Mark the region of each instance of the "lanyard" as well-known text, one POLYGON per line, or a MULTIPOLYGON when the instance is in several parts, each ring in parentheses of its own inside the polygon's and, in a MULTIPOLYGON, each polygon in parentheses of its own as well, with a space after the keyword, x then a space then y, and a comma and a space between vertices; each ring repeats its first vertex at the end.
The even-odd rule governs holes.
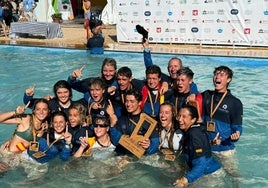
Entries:
POLYGON ((227 89, 225 92, 218 103, 214 109, 213 108, 214 94, 214 92, 211 98, 211 103, 210 112, 210 116, 211 120, 216 111, 219 107, 223 100, 227 94, 227 89))
POLYGON ((154 105, 153 104, 157 102, 158 96, 158 90, 155 98, 155 100, 153 103, 152 98, 150 91, 148 91, 148 94, 150 102, 152 113, 153 118, 155 116, 154 105))

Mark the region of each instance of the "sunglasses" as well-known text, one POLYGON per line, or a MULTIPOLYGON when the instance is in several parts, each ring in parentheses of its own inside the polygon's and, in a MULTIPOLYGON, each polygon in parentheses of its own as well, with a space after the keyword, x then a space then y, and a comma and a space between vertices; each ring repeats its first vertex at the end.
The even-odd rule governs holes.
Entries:
POLYGON ((93 124, 94 129, 95 128, 99 127, 103 128, 108 127, 106 124, 93 124))

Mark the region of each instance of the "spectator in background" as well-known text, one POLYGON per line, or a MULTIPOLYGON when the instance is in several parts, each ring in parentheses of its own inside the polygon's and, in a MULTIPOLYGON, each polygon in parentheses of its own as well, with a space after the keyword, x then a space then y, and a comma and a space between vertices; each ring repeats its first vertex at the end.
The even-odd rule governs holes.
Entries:
POLYGON ((20 20, 23 21, 35 21, 34 18, 35 20, 34 12, 33 12, 37 5, 35 1, 33 0, 23 0, 22 3, 22 7, 20 20))
POLYGON ((91 5, 91 1, 89 0, 83 0, 83 4, 84 16, 85 20, 84 22, 84 26, 86 30, 86 39, 88 40, 90 37, 89 25, 89 21, 91 17, 91 9, 90 11, 91 5))
POLYGON ((3 15, 2 15, 6 25, 6 31, 8 31, 10 27, 10 23, 12 22, 12 4, 7 0, 3 0, 2 2, 1 0, 0 6, 1 6, 3 11, 3 15))
POLYGON ((87 45, 86 45, 88 49, 89 49, 91 54, 103 54, 104 52, 104 38, 102 34, 102 30, 104 26, 101 20, 92 18, 89 22, 89 26, 92 34, 92 37, 87 40, 87 45))

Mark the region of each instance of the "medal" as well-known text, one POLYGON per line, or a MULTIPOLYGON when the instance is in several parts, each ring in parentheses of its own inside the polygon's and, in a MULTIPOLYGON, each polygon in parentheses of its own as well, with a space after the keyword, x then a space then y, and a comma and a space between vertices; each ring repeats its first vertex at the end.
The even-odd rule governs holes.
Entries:
POLYGON ((208 121, 207 124, 207 131, 211 132, 215 132, 215 122, 211 121, 208 121))
POLYGON ((218 103, 214 109, 213 108, 214 96, 214 92, 211 98, 210 114, 210 116, 211 120, 207 122, 207 131, 211 132, 215 132, 216 128, 216 126, 215 122, 212 121, 212 118, 215 113, 219 107, 223 100, 227 94, 227 89, 225 92, 218 103))

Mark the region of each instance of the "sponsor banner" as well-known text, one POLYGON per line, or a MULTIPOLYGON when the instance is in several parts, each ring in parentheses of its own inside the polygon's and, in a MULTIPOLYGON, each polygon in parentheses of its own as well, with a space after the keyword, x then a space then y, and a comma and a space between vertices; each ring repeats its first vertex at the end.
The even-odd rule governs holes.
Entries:
POLYGON ((141 42, 142 36, 136 32, 135 26, 139 24, 149 31, 149 39, 151 43, 207 44, 220 45, 235 45, 258 46, 268 46, 268 0, 217 0, 132 0, 128 1, 124 0, 116 0, 117 11, 117 40, 123 42, 141 42))

